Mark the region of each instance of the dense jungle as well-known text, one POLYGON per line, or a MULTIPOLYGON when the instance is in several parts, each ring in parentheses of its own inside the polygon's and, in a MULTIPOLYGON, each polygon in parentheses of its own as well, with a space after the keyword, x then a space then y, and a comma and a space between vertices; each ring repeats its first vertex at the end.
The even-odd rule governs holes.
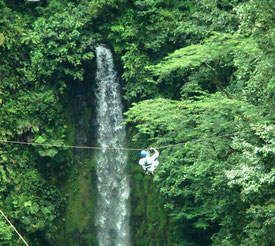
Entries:
MULTIPOLYGON (((275 158, 274 92, 275 88, 275 5, 274 0, 55 0, 0 0, 0 208, 28 243, 33 246, 99 246, 95 218, 98 191, 96 186, 97 178, 96 150, 71 148, 57 146, 97 146, 95 113, 97 106, 94 93, 96 64, 95 47, 102 43, 112 51, 121 88, 124 118, 127 134, 127 147, 134 149, 156 148, 160 153, 159 160, 160 164, 153 175, 146 175, 139 163, 140 151, 128 151, 127 169, 131 190, 129 199, 131 242, 132 246, 268 246, 275 245, 275 174, 274 170, 275 158)), ((25 245, 0 213, 0 246, 25 245)))

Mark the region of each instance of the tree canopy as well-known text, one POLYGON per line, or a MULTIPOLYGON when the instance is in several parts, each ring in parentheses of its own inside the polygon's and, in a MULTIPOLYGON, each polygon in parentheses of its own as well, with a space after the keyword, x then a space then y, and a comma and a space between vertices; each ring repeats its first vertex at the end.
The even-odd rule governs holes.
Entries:
MULTIPOLYGON (((132 211, 139 220, 132 223, 133 245, 145 246, 156 245, 224 245, 274 245, 275 214, 274 195, 274 161, 275 157, 274 136, 275 41, 274 2, 270 0, 205 0, 197 1, 149 0, 43 0, 36 2, 9 0, 0 0, 0 140, 13 140, 56 145, 73 144, 72 109, 72 97, 76 96, 75 87, 80 85, 87 89, 93 86, 95 59, 93 50, 96 45, 104 43, 112 50, 124 93, 125 115, 130 145, 137 148, 152 146, 160 149, 160 165, 152 179, 141 176, 137 167, 129 167, 133 190, 138 190, 139 194, 132 194, 132 211), (151 191, 154 195, 148 199, 151 191)), ((7 212, 9 217, 31 245, 56 245, 55 241, 68 199, 62 187, 64 182, 68 181, 69 173, 77 168, 72 160, 75 152, 62 148, 29 145, 23 146, 0 142, 0 208, 7 212)), ((20 244, 8 225, 0 218, 0 244, 9 246, 20 244)), ((131 155, 132 162, 138 162, 138 152, 131 155)), ((89 93, 91 104, 86 107, 94 108, 93 99, 89 93)))

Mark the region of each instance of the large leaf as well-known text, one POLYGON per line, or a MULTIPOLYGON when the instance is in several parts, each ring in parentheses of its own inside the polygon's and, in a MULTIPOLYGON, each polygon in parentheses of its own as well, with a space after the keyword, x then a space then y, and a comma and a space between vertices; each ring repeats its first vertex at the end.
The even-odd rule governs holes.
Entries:
POLYGON ((44 157, 48 156, 49 157, 54 157, 58 152, 57 150, 52 148, 52 149, 43 150, 39 150, 38 152, 40 155, 40 156, 44 157))
POLYGON ((1 32, 0 35, 0 45, 2 45, 4 43, 5 39, 3 34, 1 32))
POLYGON ((35 139, 35 143, 42 144, 46 141, 46 138, 41 136, 39 136, 35 139))

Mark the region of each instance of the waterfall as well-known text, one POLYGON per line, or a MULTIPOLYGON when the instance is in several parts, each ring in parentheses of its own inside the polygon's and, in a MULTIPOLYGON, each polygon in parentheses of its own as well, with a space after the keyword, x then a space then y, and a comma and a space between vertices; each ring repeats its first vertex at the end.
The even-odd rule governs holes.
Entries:
MULTIPOLYGON (((130 246, 130 221, 128 200, 130 191, 129 181, 126 173, 127 153, 124 151, 101 150, 97 157, 97 176, 98 178, 97 187, 99 195, 96 216, 97 234, 99 246, 130 246)), ((99 46, 95 48, 97 63, 96 80, 97 86, 96 93, 97 109, 96 113, 97 131, 97 140, 99 145, 105 147, 109 146, 114 147, 123 147, 125 144, 125 138, 126 134, 125 127, 122 123, 123 121, 121 97, 119 87, 119 83, 114 65, 111 51, 103 46, 99 46)))

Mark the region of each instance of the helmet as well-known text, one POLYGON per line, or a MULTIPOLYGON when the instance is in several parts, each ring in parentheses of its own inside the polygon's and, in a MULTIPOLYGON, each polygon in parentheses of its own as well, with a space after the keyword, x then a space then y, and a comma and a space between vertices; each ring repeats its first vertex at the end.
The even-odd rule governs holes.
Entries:
POLYGON ((148 156, 147 155, 147 152, 144 150, 141 151, 141 156, 144 157, 148 156))

